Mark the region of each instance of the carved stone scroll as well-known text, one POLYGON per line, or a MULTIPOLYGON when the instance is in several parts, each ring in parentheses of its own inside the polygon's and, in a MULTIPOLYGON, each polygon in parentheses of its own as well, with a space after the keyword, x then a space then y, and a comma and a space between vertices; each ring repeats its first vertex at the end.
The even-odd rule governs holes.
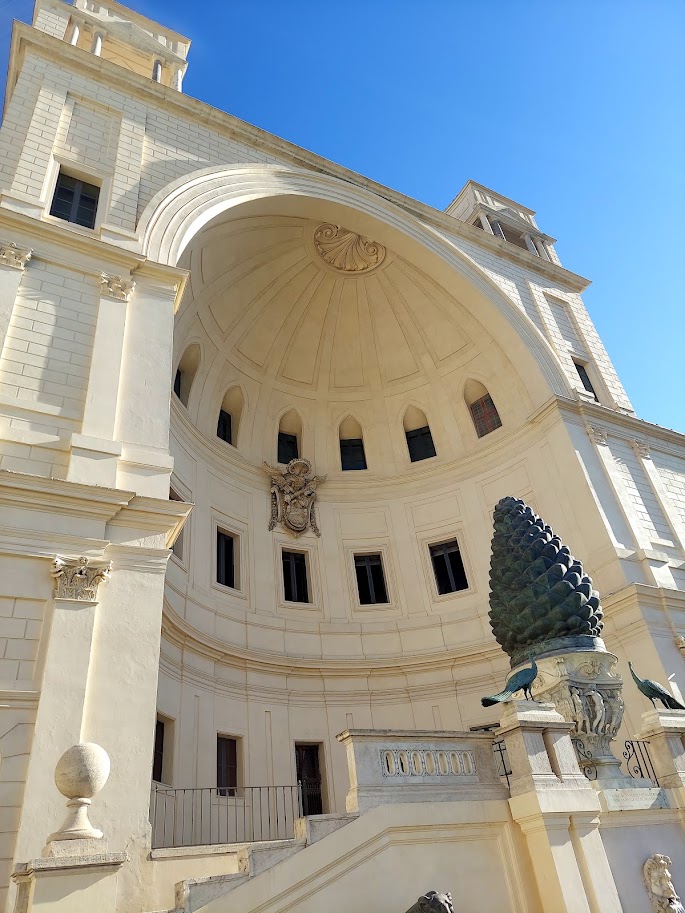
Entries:
POLYGON ((111 576, 112 562, 107 563, 99 562, 91 565, 87 557, 71 558, 55 556, 51 573, 55 581, 55 598, 95 602, 97 598, 98 588, 101 582, 106 581, 111 576))
POLYGON ((2 265, 20 270, 24 270, 32 255, 32 249, 19 248, 14 242, 0 242, 0 265, 2 265))
POLYGON ((122 301, 129 301, 132 294, 135 288, 135 282, 131 280, 126 280, 120 276, 115 276, 102 273, 100 278, 101 294, 109 296, 122 301))
POLYGON ((386 257, 386 248, 382 245, 354 232, 331 223, 324 223, 317 228, 314 235, 314 245, 318 253, 325 262, 338 271, 345 273, 359 273, 368 271, 380 265, 386 257))

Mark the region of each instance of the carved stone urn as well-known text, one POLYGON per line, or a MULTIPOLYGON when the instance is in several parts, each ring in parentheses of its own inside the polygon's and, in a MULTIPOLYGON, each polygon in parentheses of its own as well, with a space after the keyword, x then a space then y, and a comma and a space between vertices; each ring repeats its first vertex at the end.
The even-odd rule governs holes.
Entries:
POLYGON ((73 746, 64 753, 57 763, 55 771, 55 782, 60 792, 68 799, 67 806, 69 810, 65 821, 60 830, 48 837, 48 843, 64 840, 85 839, 101 839, 104 833, 91 825, 88 816, 88 811, 92 798, 99 793, 107 781, 110 771, 110 759, 106 751, 96 743, 80 743, 73 746))

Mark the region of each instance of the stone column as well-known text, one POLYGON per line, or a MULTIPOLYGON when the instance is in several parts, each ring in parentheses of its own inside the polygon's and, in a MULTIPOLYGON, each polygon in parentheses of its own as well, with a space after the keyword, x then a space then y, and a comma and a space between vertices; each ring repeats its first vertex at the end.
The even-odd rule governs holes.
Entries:
POLYGON ((101 277, 101 291, 81 433, 72 435, 70 460, 67 479, 87 484, 116 487, 117 458, 121 453, 121 445, 114 440, 114 434, 128 303, 136 283, 118 276, 110 276, 103 273, 101 277))
POLYGON ((597 794, 580 770, 570 736, 573 727, 552 705, 528 701, 512 701, 504 705, 500 726, 495 735, 504 739, 512 772, 510 808, 525 837, 543 909, 557 913, 621 913, 622 909, 599 830, 600 803, 597 794))
POLYGON ((32 254, 30 249, 19 248, 14 242, 0 242, 0 355, 2 351, 13 311, 22 275, 32 254))

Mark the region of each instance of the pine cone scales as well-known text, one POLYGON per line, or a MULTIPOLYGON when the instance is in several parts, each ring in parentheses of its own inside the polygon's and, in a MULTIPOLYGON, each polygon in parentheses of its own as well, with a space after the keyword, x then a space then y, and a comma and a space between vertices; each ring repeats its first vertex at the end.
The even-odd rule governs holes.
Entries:
POLYGON ((598 593, 592 589, 592 579, 583 572, 582 564, 571 555, 569 550, 545 523, 520 499, 506 497, 498 503, 495 510, 490 573, 490 622, 495 637, 508 655, 521 654, 525 657, 527 648, 558 638, 585 635, 598 637, 601 633, 603 616, 598 593))

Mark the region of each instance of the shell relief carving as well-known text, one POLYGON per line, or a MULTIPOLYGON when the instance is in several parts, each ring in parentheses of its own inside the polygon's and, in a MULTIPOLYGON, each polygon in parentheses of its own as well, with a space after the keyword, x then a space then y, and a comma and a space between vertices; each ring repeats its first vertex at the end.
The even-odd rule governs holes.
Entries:
POLYGON ((386 247, 359 234, 332 223, 324 223, 317 228, 314 234, 314 245, 318 254, 328 265, 341 272, 355 274, 362 273, 375 268, 382 263, 386 255, 386 247))

